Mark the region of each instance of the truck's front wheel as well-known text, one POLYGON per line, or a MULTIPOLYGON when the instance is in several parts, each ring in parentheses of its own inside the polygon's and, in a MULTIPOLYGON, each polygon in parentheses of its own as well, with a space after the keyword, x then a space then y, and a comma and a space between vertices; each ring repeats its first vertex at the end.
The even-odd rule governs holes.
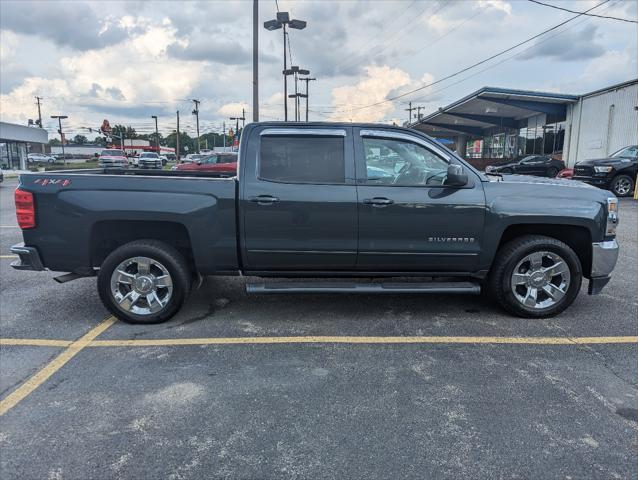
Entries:
POLYGON ((176 314, 188 296, 190 290, 191 276, 187 262, 179 252, 165 243, 153 240, 141 240, 128 243, 114 250, 104 261, 100 269, 97 282, 99 295, 106 308, 118 318, 129 323, 143 323, 147 324, 164 322, 176 314))
POLYGON ((545 236, 527 235, 511 240, 499 250, 489 277, 489 287, 495 298, 504 309, 516 315, 529 318, 543 318, 557 315, 570 305, 578 294, 582 281, 582 269, 579 258, 569 246, 559 240, 545 236))

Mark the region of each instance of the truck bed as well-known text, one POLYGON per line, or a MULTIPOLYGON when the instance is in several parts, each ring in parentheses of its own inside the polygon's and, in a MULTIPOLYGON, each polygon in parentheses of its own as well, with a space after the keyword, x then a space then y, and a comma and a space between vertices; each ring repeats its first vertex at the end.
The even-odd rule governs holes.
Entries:
POLYGON ((84 273, 89 268, 98 267, 113 246, 125 243, 141 232, 148 232, 149 238, 163 238, 182 249, 204 274, 237 272, 239 268, 237 252, 236 205, 237 183, 235 178, 222 178, 213 172, 188 172, 138 169, 92 169, 83 171, 69 170, 24 174, 20 176, 20 189, 33 193, 36 206, 36 228, 24 230, 25 245, 37 245, 44 265, 51 270, 84 273))

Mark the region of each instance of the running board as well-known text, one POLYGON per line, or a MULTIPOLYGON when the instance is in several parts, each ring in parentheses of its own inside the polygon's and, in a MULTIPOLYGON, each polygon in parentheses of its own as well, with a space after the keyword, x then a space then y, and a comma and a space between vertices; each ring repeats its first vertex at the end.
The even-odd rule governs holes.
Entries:
POLYGON ((421 283, 403 282, 387 282, 375 283, 345 282, 278 282, 268 283, 262 282, 246 284, 246 292, 252 294, 302 293, 361 293, 365 294, 380 293, 405 293, 480 294, 481 288, 479 283, 471 282, 425 282, 421 283))

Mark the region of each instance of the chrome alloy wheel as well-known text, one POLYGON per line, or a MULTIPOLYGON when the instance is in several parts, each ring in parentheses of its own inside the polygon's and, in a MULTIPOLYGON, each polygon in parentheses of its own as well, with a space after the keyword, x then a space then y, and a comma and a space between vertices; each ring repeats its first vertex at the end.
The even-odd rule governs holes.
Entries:
POLYGON ((615 188, 616 193, 621 196, 627 195, 630 193, 632 185, 630 180, 628 178, 622 177, 616 181, 615 188))
POLYGON ((566 295, 570 285, 570 270, 564 259, 555 253, 547 251, 538 251, 525 256, 515 267, 511 276, 510 283, 511 289, 516 299, 527 308, 542 309, 554 306, 566 295))
POLYGON ((146 257, 134 257, 121 262, 111 275, 111 293, 116 302, 123 310, 140 315, 149 315, 160 311, 168 304, 173 292, 173 284, 171 276, 165 266, 153 259, 146 257))

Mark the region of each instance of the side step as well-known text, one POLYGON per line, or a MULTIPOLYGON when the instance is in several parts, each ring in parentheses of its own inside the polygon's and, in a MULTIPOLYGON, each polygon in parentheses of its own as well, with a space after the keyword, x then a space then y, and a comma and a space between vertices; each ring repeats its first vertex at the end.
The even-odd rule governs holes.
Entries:
POLYGON ((246 284, 246 293, 257 294, 300 293, 362 293, 366 294, 377 293, 407 293, 480 294, 481 288, 479 283, 473 282, 424 282, 420 283, 406 282, 393 282, 369 283, 340 281, 338 282, 275 282, 271 283, 259 282, 246 284))

